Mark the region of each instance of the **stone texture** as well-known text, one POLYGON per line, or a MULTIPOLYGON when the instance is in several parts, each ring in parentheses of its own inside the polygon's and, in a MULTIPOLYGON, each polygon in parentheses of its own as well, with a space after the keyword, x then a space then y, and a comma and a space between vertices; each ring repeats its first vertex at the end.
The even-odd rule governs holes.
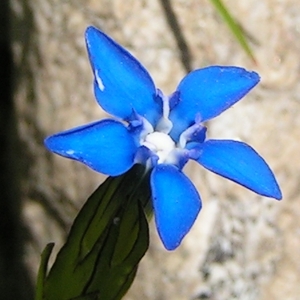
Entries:
POLYGON ((300 87, 299 76, 300 58, 300 7, 297 0, 256 0, 224 1, 248 35, 258 63, 254 65, 245 55, 209 1, 189 0, 174 0, 169 2, 181 30, 175 34, 169 23, 170 11, 165 12, 160 1, 140 0, 76 0, 70 1, 48 0, 11 0, 12 34, 12 44, 15 66, 15 81, 14 96, 18 119, 18 129, 22 144, 22 173, 23 217, 30 231, 30 237, 26 246, 25 260, 33 275, 36 273, 40 252, 47 242, 55 241, 59 248, 76 213, 84 201, 103 177, 74 162, 50 154, 43 148, 43 138, 49 134, 100 118, 105 115, 93 100, 92 87, 92 75, 90 71, 83 38, 85 28, 90 24, 98 26, 130 50, 149 70, 158 86, 167 93, 172 92, 185 73, 189 62, 192 69, 212 64, 229 65, 238 65, 258 71, 262 77, 262 83, 242 101, 221 116, 209 123, 209 136, 216 138, 233 138, 242 140, 252 145, 268 162, 274 171, 282 188, 284 198, 282 202, 260 197, 234 184, 207 172, 195 164, 191 164, 185 169, 196 184, 203 199, 203 209, 194 227, 179 249, 171 253, 164 250, 152 225, 151 247, 141 264, 137 279, 127 296, 126 300, 145 299, 215 299, 299 299, 300 259, 299 139, 300 87), (178 48, 178 33, 184 37, 189 56, 182 60, 182 49, 178 48))

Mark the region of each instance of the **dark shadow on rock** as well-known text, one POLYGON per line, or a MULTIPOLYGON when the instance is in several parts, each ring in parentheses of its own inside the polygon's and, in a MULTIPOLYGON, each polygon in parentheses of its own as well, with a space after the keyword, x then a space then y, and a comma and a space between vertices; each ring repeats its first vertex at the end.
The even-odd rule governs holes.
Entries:
POLYGON ((12 57, 10 48, 9 23, 9 0, 2 0, 1 4, 0 15, 0 97, 0 179, 0 300, 33 300, 33 285, 29 279, 29 275, 23 261, 24 244, 26 232, 22 222, 21 215, 20 171, 19 173, 20 159, 20 149, 13 103, 12 98, 12 57))
MULTIPOLYGON (((52 198, 48 197, 47 193, 36 186, 34 179, 30 180, 32 172, 32 166, 36 161, 36 157, 39 150, 37 147, 43 148, 46 159, 50 161, 51 155, 43 146, 43 141, 46 135, 35 123, 35 117, 37 114, 37 106, 38 102, 36 90, 37 83, 35 82, 39 79, 36 73, 36 67, 43 68, 43 60, 41 56, 36 36, 39 31, 34 21, 36 12, 32 11, 36 8, 31 4, 35 1, 21 0, 18 1, 22 8, 23 14, 15 14, 11 13, 12 23, 12 28, 11 41, 21 45, 22 50, 18 65, 14 66, 13 77, 14 89, 18 89, 20 83, 27 86, 23 101, 25 102, 28 109, 22 113, 22 122, 27 124, 30 128, 30 138, 34 140, 36 147, 29 147, 25 136, 19 142, 22 150, 21 165, 20 169, 21 177, 26 180, 26 196, 43 207, 44 211, 58 226, 66 235, 72 225, 55 204, 52 198)), ((57 196, 61 201, 68 202, 69 206, 74 207, 66 195, 62 195, 60 190, 57 196)), ((33 236, 27 235, 31 243, 36 243, 33 236)))
POLYGON ((170 29, 174 36, 180 55, 181 62, 186 72, 188 73, 192 71, 192 56, 186 39, 181 28, 178 20, 176 15, 174 11, 170 0, 160 0, 160 2, 164 12, 166 20, 170 28, 170 29))

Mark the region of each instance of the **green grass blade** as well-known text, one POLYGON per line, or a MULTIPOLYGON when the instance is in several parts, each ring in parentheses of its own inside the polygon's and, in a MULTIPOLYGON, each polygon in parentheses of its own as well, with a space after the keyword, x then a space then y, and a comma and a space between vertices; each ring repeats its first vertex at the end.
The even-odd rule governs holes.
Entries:
POLYGON ((236 22, 224 5, 221 0, 211 0, 212 3, 223 18, 225 22, 228 26, 236 38, 239 43, 251 60, 255 63, 256 61, 255 57, 247 41, 243 32, 240 27, 236 22))

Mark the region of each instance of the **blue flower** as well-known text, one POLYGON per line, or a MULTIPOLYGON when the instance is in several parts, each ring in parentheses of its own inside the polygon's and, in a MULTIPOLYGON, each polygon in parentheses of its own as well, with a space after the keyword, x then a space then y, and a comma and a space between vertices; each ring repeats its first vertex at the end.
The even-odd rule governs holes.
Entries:
POLYGON ((116 176, 124 173, 137 163, 145 164, 151 172, 150 181, 155 219, 158 232, 166 249, 171 250, 177 248, 193 224, 201 208, 201 199, 195 187, 182 170, 189 159, 194 160, 207 169, 239 184, 263 196, 281 199, 281 191, 272 172, 262 157, 248 145, 239 141, 206 139, 206 128, 202 123, 217 116, 238 101, 259 82, 259 75, 238 67, 213 66, 193 71, 184 77, 173 94, 166 96, 156 88, 152 79, 144 67, 128 52, 104 33, 93 27, 86 29, 86 44, 94 76, 94 91, 97 101, 106 112, 112 115, 115 119, 106 119, 52 135, 45 140, 45 144, 49 150, 62 156, 82 162, 94 170, 112 176, 116 176))

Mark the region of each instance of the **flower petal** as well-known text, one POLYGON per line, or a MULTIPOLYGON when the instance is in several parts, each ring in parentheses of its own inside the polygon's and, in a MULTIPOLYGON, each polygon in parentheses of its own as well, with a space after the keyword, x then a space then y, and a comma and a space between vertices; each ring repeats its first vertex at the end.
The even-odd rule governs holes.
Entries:
POLYGON ((201 208, 201 200, 199 194, 190 180, 180 171, 174 165, 160 164, 153 169, 151 176, 151 183, 153 203, 157 230, 166 249, 173 250, 178 247, 184 237, 189 231, 195 220, 201 208))
POLYGON ((51 136, 46 139, 45 142, 46 147, 51 151, 62 156, 82 162, 94 170, 98 172, 113 176, 119 175, 130 169, 133 164, 135 155, 137 148, 133 138, 125 126, 116 120, 106 119, 101 121, 89 124, 59 133, 51 136))
POLYGON ((280 189, 272 172, 267 164, 264 160, 255 150, 245 143, 231 140, 209 140, 201 145, 200 157, 197 160, 200 164, 209 170, 217 174, 227 178, 250 189, 251 190, 261 195, 274 198, 280 200, 282 196, 280 189))
POLYGON ((152 79, 144 67, 126 50, 102 32, 94 27, 88 27, 86 31, 86 44, 90 60, 95 77, 94 84, 95 95, 98 102, 105 111, 115 116, 125 120, 129 119, 133 110, 153 124, 156 123, 162 110, 162 103, 156 99, 156 89, 152 79))
POLYGON ((180 83, 177 89, 178 93, 179 101, 170 114, 170 118, 174 125, 170 135, 177 141, 180 134, 195 122, 195 118, 200 116, 200 121, 202 122, 215 117, 231 106, 239 100, 253 88, 259 81, 259 75, 254 72, 249 72, 242 68, 236 67, 216 66, 213 66, 196 70, 188 74, 180 83))

